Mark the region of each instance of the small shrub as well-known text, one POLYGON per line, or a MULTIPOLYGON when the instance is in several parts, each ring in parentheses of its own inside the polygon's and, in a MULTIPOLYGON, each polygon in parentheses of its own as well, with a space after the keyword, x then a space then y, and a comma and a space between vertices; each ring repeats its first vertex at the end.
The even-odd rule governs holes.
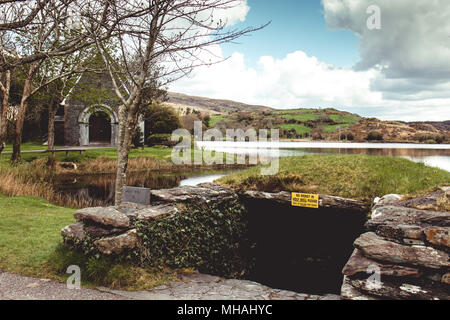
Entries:
POLYGON ((169 147, 172 147, 176 145, 178 143, 171 140, 171 134, 152 134, 154 135, 150 135, 147 139, 147 144, 150 146, 154 146, 161 145, 169 147))
POLYGON ((354 134, 351 132, 344 132, 340 134, 340 140, 344 140, 353 141, 355 137, 354 138, 354 134))
POLYGON ((132 138, 132 145, 136 148, 144 147, 144 141, 143 132, 142 132, 140 127, 137 127, 134 135, 132 138))
POLYGON ((369 141, 382 141, 383 139, 383 135, 378 131, 371 131, 367 136, 366 140, 367 139, 369 141))
POLYGON ((141 260, 141 264, 151 267, 163 265, 172 268, 187 268, 221 276, 232 277, 248 274, 253 267, 253 263, 249 257, 250 244, 246 234, 247 226, 246 211, 238 201, 234 200, 223 203, 206 204, 202 203, 188 203, 184 206, 179 207, 179 213, 158 220, 147 222, 136 222, 138 233, 142 239, 143 253, 138 253, 137 260, 141 260))
POLYGON ((434 143, 440 144, 446 141, 446 137, 444 135, 427 133, 418 133, 414 135, 413 139, 420 142, 425 143, 433 144, 434 143))
POLYGON ((322 140, 323 138, 323 129, 321 128, 316 128, 312 130, 310 134, 313 140, 322 140))

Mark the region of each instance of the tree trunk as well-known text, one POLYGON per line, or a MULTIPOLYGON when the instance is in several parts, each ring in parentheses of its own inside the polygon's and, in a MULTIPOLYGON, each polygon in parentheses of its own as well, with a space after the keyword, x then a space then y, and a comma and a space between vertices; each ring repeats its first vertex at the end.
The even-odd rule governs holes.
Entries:
POLYGON ((115 205, 120 205, 123 200, 123 188, 126 183, 126 178, 128 165, 129 155, 133 134, 135 132, 137 125, 137 106, 140 100, 136 99, 128 107, 122 106, 119 107, 119 134, 117 170, 116 174, 115 201, 115 205))
POLYGON ((54 109, 51 107, 49 107, 48 126, 48 148, 49 150, 53 150, 54 149, 55 135, 55 125, 54 125, 56 113, 57 113, 57 109, 56 108, 54 109))
POLYGON ((11 163, 18 163, 21 159, 21 148, 23 127, 25 116, 27 110, 28 104, 28 100, 31 94, 32 90, 32 78, 37 67, 37 63, 32 63, 28 69, 27 76, 24 83, 24 87, 22 93, 22 98, 20 103, 18 112, 17 117, 15 123, 15 127, 13 143, 13 152, 11 158, 11 163))
POLYGON ((127 117, 126 106, 122 105, 118 109, 119 126, 117 152, 118 157, 117 162, 116 178, 115 189, 115 205, 121 205, 123 198, 122 190, 126 182, 126 175, 128 163, 129 143, 129 137, 130 133, 128 129, 127 121, 127 117))
MULTIPOLYGON (((54 142, 55 130, 54 123, 57 110, 57 108, 52 108, 53 104, 52 103, 49 107, 48 128, 48 150, 53 150, 54 148, 54 142)), ((50 153, 49 158, 48 156, 47 166, 52 167, 54 167, 56 159, 55 153, 50 153)))
POLYGON ((1 106, 0 123, 0 155, 3 150, 6 144, 7 124, 7 114, 9 103, 9 99, 11 79, 11 73, 9 70, 5 72, 5 76, 4 89, 2 92, 3 93, 3 97, 1 106))
POLYGON ((17 116, 15 123, 14 135, 13 142, 13 150, 12 154, 11 159, 10 158, 11 163, 16 163, 20 161, 21 159, 21 152, 22 134, 25 115, 25 114, 27 107, 27 101, 22 101, 25 99, 22 99, 17 116))
POLYGON ((22 135, 24 120, 28 105, 28 99, 31 93, 32 79, 31 80, 32 74, 31 69, 34 67, 30 67, 30 71, 25 81, 20 104, 15 123, 14 137, 13 142, 13 150, 11 158, 11 163, 18 163, 21 159, 21 151, 22 135))

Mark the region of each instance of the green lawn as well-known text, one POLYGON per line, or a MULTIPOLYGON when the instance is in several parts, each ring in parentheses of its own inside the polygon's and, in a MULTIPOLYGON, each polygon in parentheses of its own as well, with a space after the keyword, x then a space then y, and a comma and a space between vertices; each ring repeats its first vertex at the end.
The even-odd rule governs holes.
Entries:
MULTIPOLYGON (((21 150, 46 150, 47 148, 47 146, 42 144, 41 142, 23 142, 21 146, 21 150)), ((12 144, 7 144, 5 147, 4 151, 12 151, 13 147, 12 148, 12 144)), ((65 148, 62 146, 55 146, 56 149, 61 148, 65 148)))
MULTIPOLYGON (((64 152, 56 153, 56 161, 71 161, 79 163, 95 159, 101 157, 105 157, 113 160, 117 159, 117 148, 103 148, 101 149, 93 149, 85 151, 82 155, 76 152, 71 152, 67 158, 64 152)), ((170 160, 172 149, 168 148, 146 147, 143 151, 141 148, 135 149, 131 149, 129 157, 134 158, 142 157, 145 158, 150 158, 158 160, 170 160)), ((50 154, 40 152, 42 153, 22 153, 22 161, 29 162, 41 158, 46 158, 50 154)), ((0 163, 8 163, 12 154, 4 154, 0 155, 0 163)), ((33 150, 30 145, 26 145, 31 148, 27 150, 33 150)))
POLYGON ((48 271, 45 267, 55 250, 61 242, 60 230, 65 226, 74 222, 73 214, 75 210, 56 206, 40 198, 32 197, 8 197, 0 194, 0 269, 12 272, 35 276, 48 276, 48 271))
POLYGON ((87 257, 80 253, 70 251, 62 245, 61 229, 66 226, 75 222, 73 215, 75 210, 57 206, 49 203, 41 198, 31 197, 8 197, 0 194, 0 270, 36 277, 42 277, 51 278, 63 281, 69 276, 66 272, 68 265, 80 265, 83 285, 92 286, 104 285, 120 289, 140 290, 164 284, 171 280, 175 280, 177 271, 164 268, 154 269, 137 267, 126 263, 120 263, 112 259, 104 258, 87 257))
POLYGON ((350 114, 341 115, 335 114, 333 114, 329 116, 334 122, 339 123, 353 123, 357 122, 360 118, 359 116, 350 114))
POLYGON ((255 167, 218 179, 219 183, 233 188, 245 190, 282 191, 321 193, 344 197, 364 200, 370 202, 376 197, 380 197, 386 194, 395 193, 410 195, 414 195, 426 192, 445 184, 450 185, 450 172, 426 166, 422 163, 417 163, 401 158, 361 155, 306 155, 308 156, 284 158, 280 160, 280 170, 275 176, 261 176, 259 167, 255 167))

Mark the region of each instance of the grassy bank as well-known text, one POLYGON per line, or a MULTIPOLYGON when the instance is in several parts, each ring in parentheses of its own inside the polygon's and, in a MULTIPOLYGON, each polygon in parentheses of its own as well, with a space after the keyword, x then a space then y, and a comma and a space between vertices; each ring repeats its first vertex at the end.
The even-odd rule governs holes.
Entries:
MULTIPOLYGON (((25 142, 21 144, 21 150, 42 150, 47 149, 47 146, 42 144, 41 142, 37 142, 34 141, 30 142, 25 142)), ((4 151, 12 151, 13 149, 13 148, 12 144, 7 144, 5 147, 4 151)), ((62 146, 55 146, 56 149, 63 148, 62 146)))
POLYGON ((217 181, 221 184, 237 189, 248 190, 260 190, 269 192, 284 191, 319 193, 370 201, 374 198, 391 193, 396 193, 408 195, 414 195, 426 192, 445 184, 450 184, 450 172, 426 166, 422 163, 417 163, 401 158, 361 155, 307 155, 307 156, 284 158, 280 160, 280 170, 275 176, 261 176, 259 167, 255 167, 222 178, 217 181))
MULTIPOLYGON (((181 172, 195 170, 217 169, 221 166, 197 165, 199 166, 181 165, 175 165, 172 161, 172 149, 160 147, 145 147, 144 149, 140 148, 134 148, 130 150, 129 157, 129 164, 128 169, 132 171, 153 170, 169 172, 181 172)), ((56 162, 75 162, 78 166, 77 174, 108 173, 116 173, 117 148, 102 148, 100 149, 87 149, 81 156, 78 152, 73 152, 66 156, 64 152, 56 153, 56 162)), ((22 155, 22 164, 31 163, 40 160, 48 159, 49 153, 39 152, 24 152, 22 155)), ((0 166, 4 165, 9 167, 10 154, 1 153, 0 158, 0 166)), ((191 159, 194 160, 194 149, 191 152, 191 159)), ((224 164, 226 161, 226 154, 223 154, 224 164)))
POLYGON ((30 276, 51 278, 63 281, 68 277, 65 273, 69 265, 77 265, 81 267, 82 282, 86 285, 105 285, 115 288, 139 290, 163 284, 170 280, 174 280, 177 272, 167 269, 149 269, 123 264, 106 259, 86 259, 83 255, 66 250, 62 245, 60 230, 75 221, 73 217, 74 210, 54 205, 40 198, 34 197, 8 197, 0 194, 0 269, 6 271, 30 276))
MULTIPOLYGON (((117 151, 114 147, 104 149, 90 149, 82 154, 74 153, 66 157, 64 153, 56 153, 57 165, 52 168, 47 166, 48 153, 22 153, 22 162, 13 166, 9 164, 9 154, 0 155, 0 193, 10 196, 32 196, 41 197, 55 204, 76 208, 99 206, 97 202, 81 197, 74 197, 56 192, 53 187, 54 177, 71 177, 98 174, 115 174, 117 163, 117 151), (68 168, 63 168, 60 164, 64 162, 75 162, 78 169, 68 168)), ((185 174, 197 171, 233 169, 243 169, 246 165, 176 165, 171 161, 172 149, 168 148, 148 147, 144 149, 131 149, 128 165, 128 173, 133 174, 142 173, 146 176, 150 173, 165 174, 170 173, 185 174)), ((226 159, 224 153, 224 164, 226 159)), ((190 156, 193 158, 193 151, 190 156)))
MULTIPOLYGON (((58 165, 54 168, 47 167, 48 153, 22 153, 22 162, 13 166, 10 165, 9 160, 10 154, 2 154, 0 157, 0 193, 9 196, 33 196, 43 198, 55 204, 63 205, 67 207, 82 207, 95 206, 96 204, 83 199, 72 198, 66 195, 57 193, 53 188, 52 181, 55 176, 66 173, 73 174, 115 173, 116 167, 117 152, 116 148, 109 148, 105 149, 94 149, 88 150, 81 155, 75 152, 66 157, 64 153, 56 153, 56 158, 57 162, 74 162, 78 165, 78 170, 64 169, 58 165)), ((132 149, 130 153, 129 167, 129 171, 149 170, 156 171, 171 171, 174 166, 170 161, 171 149, 159 148, 145 148, 144 150, 140 149, 132 149)), ((26 146, 33 150, 37 146, 30 143, 26 146)))
MULTIPOLYGON (((83 163, 102 157, 111 160, 117 160, 117 148, 102 148, 100 149, 88 149, 81 155, 75 152, 70 153, 68 157, 66 157, 64 152, 56 153, 56 161, 83 163)), ((156 160, 170 160, 172 149, 167 148, 147 147, 144 149, 131 149, 129 157, 130 159, 137 158, 148 158, 156 160)), ((36 152, 24 152, 22 155, 22 162, 30 162, 34 160, 48 157, 50 153, 36 152)), ((38 148, 33 144, 29 143, 23 145, 27 146, 21 150, 29 150, 46 149, 45 145, 38 148)), ((0 163, 8 163, 11 156, 11 154, 2 153, 0 156, 0 163)), ((8 147, 4 151, 8 151, 8 147)))

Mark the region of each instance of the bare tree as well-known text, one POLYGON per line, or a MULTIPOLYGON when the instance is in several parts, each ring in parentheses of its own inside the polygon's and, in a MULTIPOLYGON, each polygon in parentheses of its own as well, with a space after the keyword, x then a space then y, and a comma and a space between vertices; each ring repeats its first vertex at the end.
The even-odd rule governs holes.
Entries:
POLYGON ((92 37, 96 40, 96 44, 112 80, 115 93, 121 102, 118 110, 119 122, 118 153, 115 200, 116 204, 122 203, 122 191, 126 177, 132 133, 136 125, 145 92, 152 82, 163 86, 186 75, 196 67, 217 62, 209 60, 212 47, 223 43, 232 41, 246 34, 264 27, 255 28, 235 29, 228 25, 228 21, 220 19, 221 14, 241 4, 241 0, 149 0, 145 1, 125 0, 118 0, 110 3, 108 10, 109 21, 99 26, 95 19, 90 19, 92 37), (101 38, 105 34, 113 35, 118 47, 118 52, 109 55, 104 49, 101 38))
POLYGON ((12 30, 14 29, 23 27, 31 23, 36 16, 47 4, 50 0, 39 0, 35 1, 25 0, 0 0, 0 8, 3 12, 2 21, 0 24, 0 31, 12 30))
POLYGON ((0 109, 0 155, 3 150, 5 146, 6 135, 7 129, 7 122, 6 122, 9 103, 9 99, 11 83, 11 71, 7 70, 1 75, 0 80, 0 91, 2 98, 0 109))
MULTIPOLYGON (((77 29, 67 25, 70 8, 65 1, 48 1, 47 6, 39 11, 31 22, 25 26, 9 31, 0 33, 1 47, 0 57, 2 62, 15 61, 20 61, 27 57, 34 56, 58 48, 61 41, 70 37, 74 33, 78 33, 77 29)), ((14 68, 23 75, 23 84, 20 102, 15 110, 14 125, 13 152, 11 158, 12 163, 20 161, 21 157, 21 145, 23 126, 30 98, 44 87, 60 79, 64 79, 80 71, 78 55, 83 54, 79 49, 77 54, 36 59, 29 63, 20 64, 14 68)), ((10 107, 6 98, 9 94, 7 86, 3 86, 3 111, 10 107)), ((4 144, 5 135, 2 130, 0 145, 4 144)), ((7 75, 11 73, 10 69, 6 69, 4 79, 8 80, 7 75)), ((4 124, 6 116, 2 115, 2 123, 4 124)))
POLYGON ((94 45, 78 51, 70 55, 45 60, 44 64, 36 74, 35 85, 41 96, 46 103, 49 116, 48 125, 48 149, 51 150, 54 148, 54 123, 55 117, 61 105, 66 103, 81 79, 87 73, 104 73, 105 71, 99 64, 94 62, 97 55, 97 51, 94 45))
MULTIPOLYGON (((41 46, 37 51, 22 51, 20 55, 12 54, 10 45, 4 41, 0 47, 0 53, 9 58, 0 60, 0 73, 29 64, 50 58, 69 55, 79 50, 94 44, 95 42, 87 31, 81 28, 75 28, 87 15, 98 26, 104 24, 109 17, 107 13, 113 0, 98 0, 94 1, 86 0, 0 0, 0 37, 7 38, 13 40, 17 37, 32 36, 37 37, 35 32, 37 28, 60 32, 56 41, 51 45, 41 46)), ((104 32, 99 38, 103 41, 112 35, 104 32)))

